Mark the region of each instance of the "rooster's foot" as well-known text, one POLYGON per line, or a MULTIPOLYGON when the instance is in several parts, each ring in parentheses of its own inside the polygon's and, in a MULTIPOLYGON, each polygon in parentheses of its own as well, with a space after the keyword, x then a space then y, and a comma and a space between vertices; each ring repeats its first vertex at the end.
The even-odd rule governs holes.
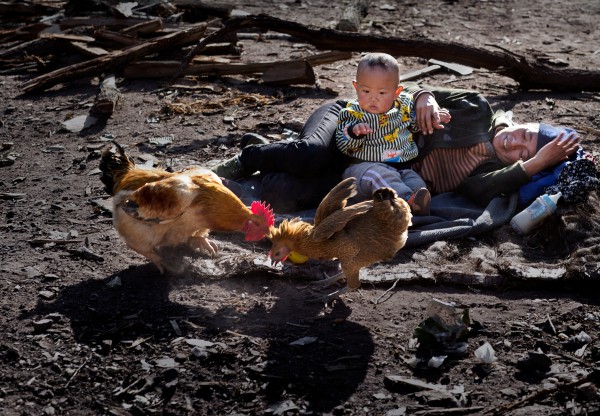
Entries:
POLYGON ((327 304, 332 302, 333 300, 340 299, 342 295, 349 294, 353 292, 358 292, 359 296, 364 296, 360 289, 349 289, 346 285, 345 287, 325 295, 318 295, 313 292, 314 296, 309 298, 304 302, 310 304, 319 303, 323 303, 327 304))
POLYGON ((318 281, 311 282, 312 285, 317 285, 322 286, 323 289, 327 288, 333 285, 339 281, 344 279, 345 277, 343 273, 344 272, 342 272, 330 277, 326 272, 323 273, 326 278, 318 281))
POLYGON ((324 295, 317 294, 313 292, 313 296, 311 296, 305 300, 305 303, 312 304, 324 303, 325 304, 331 303, 334 300, 339 299, 341 295, 348 292, 348 288, 345 287, 340 289, 324 295))

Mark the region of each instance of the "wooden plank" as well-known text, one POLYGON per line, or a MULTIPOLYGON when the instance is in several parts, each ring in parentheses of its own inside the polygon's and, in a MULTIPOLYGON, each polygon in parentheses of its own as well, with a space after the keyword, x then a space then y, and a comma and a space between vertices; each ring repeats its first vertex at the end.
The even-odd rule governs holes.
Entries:
MULTIPOLYGON (((304 61, 308 62, 311 66, 317 66, 343 60, 351 59, 352 54, 348 52, 340 52, 334 51, 308 56, 299 60, 287 61, 275 61, 259 63, 254 63, 208 64, 188 65, 182 74, 187 75, 237 75, 259 73, 263 73, 273 67, 291 62, 299 63, 304 61)), ((159 78, 172 76, 176 74, 180 67, 180 62, 174 61, 140 61, 131 63, 124 68, 124 78, 159 78)))
POLYGON ((107 55, 110 53, 108 51, 100 47, 90 46, 85 43, 81 42, 70 42, 71 46, 78 51, 86 55, 96 57, 107 55))
POLYGON ((132 35, 124 34, 121 32, 116 32, 103 29, 94 31, 94 36, 97 40, 101 40, 106 41, 117 44, 123 46, 132 46, 141 43, 141 40, 132 35))
POLYGON ((147 23, 149 19, 133 18, 120 18, 96 16, 88 16, 84 17, 69 17, 65 18, 60 21, 60 28, 65 29, 83 26, 102 27, 121 28, 125 28, 143 23, 147 23))
POLYGON ((37 38, 40 32, 46 29, 52 25, 45 23, 35 23, 17 28, 7 29, 0 29, 0 41, 5 42, 11 40, 21 40, 25 39, 30 40, 37 38))
POLYGON ((400 81, 403 82, 419 78, 423 76, 431 74, 437 72, 441 70, 441 66, 437 65, 430 65, 430 66, 404 74, 400 74, 400 81))
POLYGON ((144 34, 153 33, 163 29, 163 24, 162 19, 158 18, 159 19, 155 19, 128 26, 121 30, 121 34, 133 36, 140 34, 144 34))
POLYGON ((316 80, 313 68, 307 61, 290 61, 273 66, 267 69, 262 76, 262 81, 266 83, 278 85, 305 84, 314 84, 316 80))
POLYGON ((79 42, 94 42, 95 38, 90 36, 73 34, 69 33, 41 33, 39 37, 41 39, 53 39, 70 41, 79 42))

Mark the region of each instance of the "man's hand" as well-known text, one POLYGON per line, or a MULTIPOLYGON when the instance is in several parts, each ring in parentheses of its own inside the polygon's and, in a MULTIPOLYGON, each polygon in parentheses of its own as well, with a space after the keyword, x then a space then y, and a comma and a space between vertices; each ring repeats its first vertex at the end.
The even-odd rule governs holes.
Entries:
POLYGON ((439 105, 432 94, 424 93, 419 96, 415 104, 415 107, 417 115, 417 124, 420 131, 425 135, 433 133, 434 129, 442 129, 445 127, 440 123, 446 123, 450 122, 451 118, 449 111, 445 109, 441 109, 439 105))
POLYGON ((534 157, 543 160, 546 164, 547 168, 554 165, 567 159, 571 155, 576 152, 579 146, 579 135, 575 132, 568 132, 563 130, 558 134, 556 138, 542 147, 534 157))
POLYGON ((579 137, 577 132, 573 132, 561 131, 555 139, 545 145, 530 159, 524 162, 523 165, 525 171, 529 177, 531 177, 543 170, 554 166, 561 162, 567 160, 569 156, 576 152, 579 147, 579 137))

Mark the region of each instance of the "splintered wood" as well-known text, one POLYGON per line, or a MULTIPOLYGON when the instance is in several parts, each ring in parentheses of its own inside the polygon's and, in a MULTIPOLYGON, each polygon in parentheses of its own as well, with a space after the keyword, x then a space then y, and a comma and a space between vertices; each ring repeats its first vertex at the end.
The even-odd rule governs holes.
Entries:
POLYGON ((258 94, 236 94, 232 97, 230 92, 228 97, 217 97, 211 96, 210 99, 204 100, 177 99, 175 102, 166 102, 165 106, 174 113, 181 114, 193 114, 229 108, 235 106, 248 108, 252 108, 272 104, 278 101, 276 98, 262 96, 258 94))

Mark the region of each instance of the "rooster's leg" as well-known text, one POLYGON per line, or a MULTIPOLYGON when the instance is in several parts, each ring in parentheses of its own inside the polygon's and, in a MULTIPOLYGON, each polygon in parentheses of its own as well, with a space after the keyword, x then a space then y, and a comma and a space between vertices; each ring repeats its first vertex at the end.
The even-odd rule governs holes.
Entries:
POLYGON ((311 283, 314 285, 319 285, 325 288, 329 287, 341 280, 345 278, 345 276, 343 272, 338 273, 331 277, 324 272, 323 274, 325 275, 326 279, 313 282, 311 283))
MULTIPOLYGON (((347 283, 344 288, 325 295, 317 296, 315 299, 316 302, 328 302, 346 293, 357 290, 360 288, 359 272, 361 268, 353 264, 341 263, 342 272, 330 277, 324 273, 328 278, 324 281, 317 282, 321 284, 325 283, 325 287, 329 286, 334 283, 343 278, 345 278, 347 283)), ((362 294, 359 290, 359 294, 362 295, 362 294)))
POLYGON ((335 299, 339 298, 343 294, 348 292, 347 286, 325 295, 318 295, 316 294, 312 297, 310 297, 304 302, 309 303, 329 303, 335 299))
POLYGON ((304 302, 309 303, 329 303, 334 300, 340 298, 342 295, 350 293, 355 291, 358 292, 360 296, 364 296, 360 289, 349 289, 346 285, 345 287, 325 295, 316 295, 313 297, 309 298, 304 302))

